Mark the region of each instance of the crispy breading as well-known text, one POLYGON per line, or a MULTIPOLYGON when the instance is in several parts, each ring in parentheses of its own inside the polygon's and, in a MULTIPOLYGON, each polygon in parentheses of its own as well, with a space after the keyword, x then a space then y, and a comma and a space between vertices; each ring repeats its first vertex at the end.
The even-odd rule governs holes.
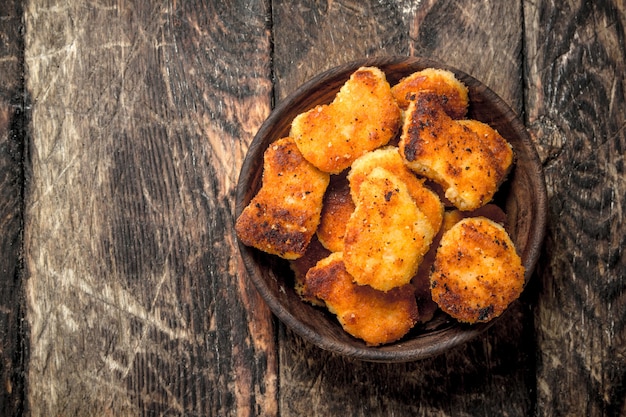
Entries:
POLYGON ((416 272, 420 262, 427 251, 435 233, 426 215, 420 210, 411 196, 405 183, 395 175, 383 168, 375 167, 360 184, 360 190, 355 203, 356 207, 347 224, 344 242, 344 262, 348 271, 359 285, 369 285, 378 290, 385 291, 408 283, 416 272))
POLYGON ((437 251, 432 273, 430 277, 432 298, 442 310, 458 320, 466 323, 486 322, 500 315, 510 303, 519 297, 524 285, 524 268, 509 235, 501 225, 484 217, 471 217, 460 220, 444 233, 437 251))
POLYGON ((419 93, 409 106, 399 145, 400 152, 409 167, 416 172, 429 178, 440 184, 445 190, 445 197, 461 210, 473 210, 491 201, 500 184, 504 181, 513 160, 513 150, 505 139, 487 125, 455 121, 446 114, 441 105, 441 100, 435 93, 419 93), (480 134, 473 130, 477 127, 480 134), (488 129, 492 130, 485 136, 488 129))
POLYGON ((346 271, 341 252, 335 252, 310 269, 306 276, 305 293, 307 297, 323 300, 331 313, 335 314, 345 331, 353 336, 364 340, 366 344, 374 346, 393 342, 398 340, 408 333, 417 321, 418 311, 412 287, 407 285, 393 289, 387 292, 378 291, 368 286, 361 286, 354 283, 352 276, 346 271))
POLYGON ((333 175, 324 197, 320 223, 317 230, 317 236, 323 246, 329 250, 335 252, 343 251, 344 245, 345 228, 349 218, 355 209, 354 203, 350 193, 350 189, 345 175, 333 175))
POLYGON ((500 163, 500 170, 505 173, 508 172, 513 163, 514 154, 510 144, 494 129, 487 124, 476 120, 467 119, 467 120, 458 120, 459 125, 465 126, 478 135, 482 142, 486 144, 496 160, 500 163))
POLYGON ((458 80, 452 72, 447 70, 431 68, 423 69, 404 78, 391 88, 392 93, 402 110, 406 110, 410 102, 419 91, 432 91, 441 97, 444 109, 448 115, 454 119, 460 119, 466 116, 469 100, 468 89, 462 82, 458 80))
POLYGON ((399 152, 397 147, 388 146, 367 153, 360 157, 354 161, 348 174, 348 179, 353 200, 356 200, 359 193, 361 184, 367 176, 374 168, 379 167, 383 168, 395 175, 407 185, 409 193, 416 203, 418 207, 427 217, 431 223, 433 230, 438 230, 441 225, 443 213, 443 204, 435 193, 424 185, 424 180, 417 177, 405 164, 402 157, 399 152))
POLYGON ((324 194, 329 182, 329 174, 320 171, 304 159, 292 138, 283 138, 272 143, 265 152, 262 179, 262 187, 237 219, 236 230, 239 239, 245 244, 286 259, 295 259, 303 255, 319 224, 324 194))
POLYGON ((336 174, 349 167, 352 162, 364 153, 384 145, 398 133, 402 123, 401 112, 391 93, 391 89, 384 74, 380 69, 372 67, 362 67, 353 73, 337 94, 333 102, 328 105, 320 105, 295 117, 291 126, 291 133, 304 157, 322 171, 336 174))

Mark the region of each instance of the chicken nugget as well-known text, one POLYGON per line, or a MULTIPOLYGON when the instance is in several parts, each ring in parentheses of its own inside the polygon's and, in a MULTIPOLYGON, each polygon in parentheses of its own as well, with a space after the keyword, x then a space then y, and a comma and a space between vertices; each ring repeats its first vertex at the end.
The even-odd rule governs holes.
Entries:
POLYGON ((320 223, 317 230, 317 236, 322 245, 329 250, 335 252, 343 251, 345 231, 348 220, 355 208, 353 200, 350 193, 350 189, 345 175, 333 175, 324 197, 320 223))
POLYGON ((416 172, 429 178, 441 185, 445 191, 445 197, 461 210, 474 210, 491 201, 496 191, 507 175, 513 160, 513 150, 508 142, 487 125, 480 124, 480 134, 473 130, 478 125, 454 120, 446 114, 441 105, 441 100, 435 93, 419 93, 409 106, 399 145, 400 152, 409 167, 416 172), (494 131, 485 136, 486 129, 494 131))
POLYGON ((391 93, 391 89, 384 74, 380 69, 372 67, 362 67, 353 73, 337 94, 333 102, 327 105, 320 105, 295 117, 292 122, 290 135, 295 139, 297 145, 305 158, 322 171, 336 174, 344 170, 357 158, 366 152, 387 144, 399 131, 402 121, 401 112, 391 93))
POLYGON ((483 216, 500 224, 504 225, 506 221, 506 215, 499 207, 493 204, 488 204, 474 211, 468 212, 461 211, 457 209, 444 212, 441 228, 434 238, 430 248, 419 267, 417 274, 411 281, 415 288, 416 300, 418 304, 418 309, 420 313, 420 321, 423 322, 430 320, 439 306, 432 300, 432 296, 430 286, 430 275, 436 256, 437 251, 443 234, 464 218, 483 216))
POLYGON ((304 254, 311 239, 317 229, 320 219, 323 197, 329 182, 329 174, 320 171, 304 159, 292 138, 283 138, 272 143, 264 153, 262 187, 237 219, 235 227, 239 239, 246 245, 255 247, 270 254, 274 254, 286 259, 296 259, 304 254))
POLYGON ((425 186, 423 179, 419 179, 405 164, 402 157, 399 152, 397 147, 388 146, 367 153, 360 157, 354 161, 348 174, 348 179, 353 200, 356 200, 360 190, 360 186, 367 176, 374 168, 379 167, 383 168, 395 175, 407 185, 408 191, 420 210, 425 214, 431 223, 433 230, 439 230, 441 225, 444 207, 437 194, 425 186))
POLYGON ((494 129, 487 124, 476 120, 460 120, 456 122, 462 126, 465 126, 478 135, 482 143, 486 144, 490 151, 494 156, 495 160, 500 163, 500 170, 505 173, 509 170, 513 163, 514 155, 510 144, 494 129))
POLYGON ((435 233, 428 218, 418 207, 411 196, 405 183, 395 175, 381 167, 375 167, 360 185, 360 191, 355 202, 356 207, 347 224, 344 242, 344 259, 345 267, 359 285, 369 285, 378 290, 385 291, 408 283, 416 272, 420 262, 427 251, 435 233))
POLYGON ((402 286, 386 292, 378 291, 368 286, 361 286, 354 283, 351 275, 346 271, 342 258, 342 252, 336 252, 321 261, 307 273, 305 284, 305 294, 309 297, 323 300, 330 312, 336 315, 340 324, 346 332, 353 336, 364 340, 367 345, 374 346, 394 342, 405 336, 418 320, 418 311, 412 287, 408 285, 402 286))
POLYGON ((442 310, 457 320, 469 323, 486 322, 502 314, 511 302, 518 298, 524 286, 524 267, 509 236, 501 225, 484 217, 472 217, 460 220, 444 233, 438 248, 430 279, 432 297, 442 310))
POLYGON ((452 72, 447 70, 431 68, 423 69, 404 78, 392 87, 391 91, 401 109, 405 110, 409 107, 409 102, 414 99, 416 94, 421 91, 430 91, 440 96, 444 109, 449 116, 454 119, 460 119, 466 116, 469 100, 468 89, 462 82, 458 80, 452 72))

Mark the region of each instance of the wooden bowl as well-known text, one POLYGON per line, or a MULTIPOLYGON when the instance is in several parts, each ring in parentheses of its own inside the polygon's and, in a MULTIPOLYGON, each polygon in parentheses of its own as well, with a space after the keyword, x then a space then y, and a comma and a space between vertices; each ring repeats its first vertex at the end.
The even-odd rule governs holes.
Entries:
MULTIPOLYGON (((510 142, 516 154, 516 164, 495 198, 507 214, 508 228, 526 270, 525 279, 527 283, 531 276, 540 252, 546 224, 546 192, 542 168, 535 149, 523 124, 509 106, 491 90, 476 79, 458 70, 431 60, 412 57, 386 57, 361 60, 331 69, 313 78, 280 103, 276 107, 258 131, 248 151, 241 170, 236 194, 236 218, 261 187, 263 153, 271 142, 288 135, 293 117, 319 104, 330 103, 340 88, 354 71, 362 66, 375 66, 383 71, 391 85, 414 72, 431 67, 451 70, 469 88, 470 102, 468 117, 488 123, 510 142)), ((303 338, 326 350, 357 359, 382 362, 401 362, 417 360, 439 354, 453 347, 466 342, 483 332, 498 319, 475 325, 462 324, 438 310, 431 322, 418 325, 398 342, 378 347, 372 347, 346 333, 332 314, 302 301, 294 290, 292 273, 286 261, 240 244, 239 248, 249 276, 241 278, 251 280, 276 316, 303 338)))

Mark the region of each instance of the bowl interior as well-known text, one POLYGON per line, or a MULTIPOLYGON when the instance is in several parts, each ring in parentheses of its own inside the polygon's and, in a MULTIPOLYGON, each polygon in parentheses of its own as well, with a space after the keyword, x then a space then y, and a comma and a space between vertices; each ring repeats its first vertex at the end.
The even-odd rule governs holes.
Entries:
MULTIPOLYGON (((277 106, 260 128, 249 148, 240 173, 236 199, 236 218, 261 187, 263 153, 270 143, 287 135, 294 117, 318 104, 330 103, 340 88, 354 71, 362 66, 376 66, 386 74, 388 82, 392 85, 414 72, 431 67, 451 70, 469 88, 470 102, 468 117, 487 123, 497 130, 513 146, 516 156, 516 163, 507 180, 494 199, 507 213, 507 227, 522 259, 526 271, 525 280, 529 280, 539 255, 544 235, 546 219, 546 191, 541 165, 534 147, 524 126, 509 106, 492 91, 474 78, 458 70, 428 59, 412 57, 387 57, 362 60, 334 68, 319 75, 303 85, 277 106)), ((321 348, 362 360, 388 362, 400 362, 420 359, 435 355, 469 340, 487 329, 497 318, 488 323, 469 325, 461 324, 439 311, 430 322, 418 325, 400 341, 380 347, 372 347, 346 333, 332 314, 302 301, 293 289, 293 274, 285 261, 239 243, 240 252, 249 276, 242 279, 251 279, 275 315, 298 334, 321 348)))

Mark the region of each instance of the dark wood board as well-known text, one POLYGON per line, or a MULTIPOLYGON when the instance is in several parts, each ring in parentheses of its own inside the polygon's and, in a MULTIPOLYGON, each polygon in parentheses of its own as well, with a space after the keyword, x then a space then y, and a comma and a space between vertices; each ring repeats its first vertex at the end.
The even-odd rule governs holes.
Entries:
MULTIPOLYGON (((280 339, 280 409, 283 416, 310 414, 317 415, 460 415, 530 415, 534 406, 534 380, 527 376, 534 374, 534 351, 530 310, 525 299, 507 312, 507 316, 484 336, 448 354, 428 360, 405 364, 380 364, 344 359, 307 344, 291 331, 281 327, 280 339), (357 396, 361 401, 350 401, 357 396)), ((522 32, 521 5, 513 7, 498 4, 486 5, 473 2, 426 2, 415 5, 410 2, 364 2, 336 1, 319 8, 316 2, 275 2, 273 8, 275 67, 278 101, 319 72, 359 57, 416 53, 440 60, 493 84, 492 89, 519 111, 522 100, 522 69, 521 52, 522 32), (381 16, 374 25, 364 17, 371 15, 381 16), (467 33, 484 33, 484 36, 467 36, 467 33)))
POLYGON ((427 416, 626 416, 626 237, 626 174, 623 167, 626 148, 626 5, 623 1, 523 1, 381 0, 285 1, 113 0, 83 1, 5 0, 0 4, 0 414, 10 416, 246 416, 339 415, 362 416, 414 415, 427 416), (537 272, 521 299, 486 334, 441 356, 412 363, 381 364, 349 360, 318 349, 278 323, 246 277, 233 229, 237 179, 248 145, 274 104, 320 71, 355 59, 392 54, 424 56, 445 62, 482 80, 524 118, 544 164, 549 195, 549 229, 537 272))
POLYGON ((235 186, 240 162, 256 128, 268 114, 271 102, 270 41, 266 26, 267 6, 266 2, 147 1, 103 2, 67 1, 57 5, 34 2, 25 10, 27 87, 32 97, 31 145, 25 214, 28 219, 24 229, 29 322, 31 330, 27 396, 31 415, 185 415, 275 415, 277 387, 273 321, 255 291, 238 281, 243 269, 238 257, 232 229, 235 186))
POLYGON ((0 409, 5 416, 19 416, 24 408, 25 379, 24 370, 27 363, 27 329, 24 321, 25 301, 21 271, 22 227, 23 221, 23 195, 24 177, 23 156, 25 139, 25 115, 26 99, 23 86, 24 56, 21 18, 22 10, 21 1, 6 1, 0 8, 0 409))
POLYGON ((524 2, 527 64, 527 103, 528 125, 537 142, 544 164, 550 203, 549 223, 537 305, 535 312, 538 356, 537 383, 538 415, 566 415, 611 416, 626 415, 626 215, 626 175, 624 164, 626 149, 626 40, 626 17, 623 3, 606 1, 586 2, 567 1, 556 4, 524 2))

